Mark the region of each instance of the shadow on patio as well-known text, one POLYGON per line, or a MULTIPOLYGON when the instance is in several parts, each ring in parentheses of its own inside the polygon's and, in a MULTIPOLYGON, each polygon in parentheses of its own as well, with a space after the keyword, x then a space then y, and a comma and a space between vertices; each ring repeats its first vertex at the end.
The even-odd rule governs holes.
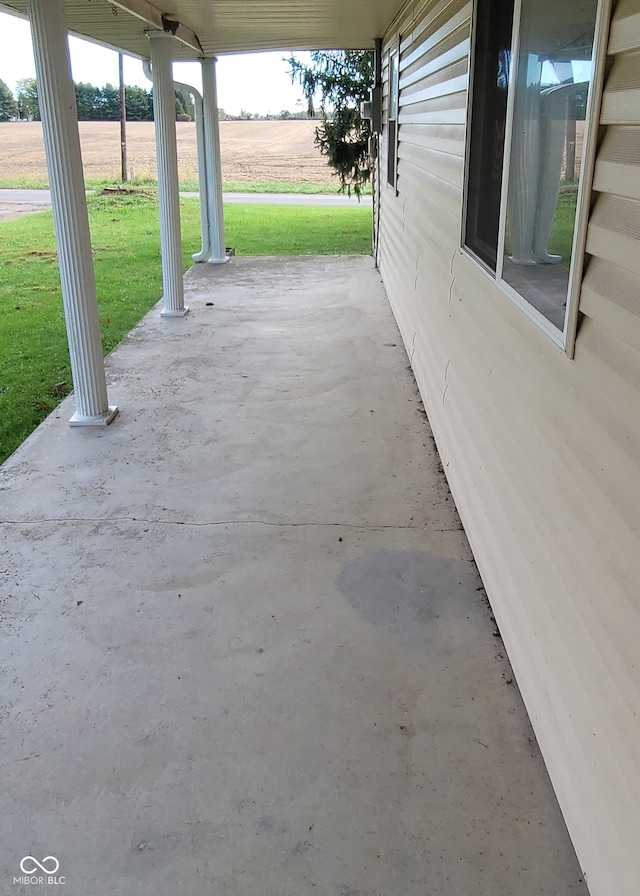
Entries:
POLYGON ((73 409, 68 399, 0 470, 2 513, 3 767, 2 892, 26 892, 13 882, 23 856, 56 856, 68 896, 172 896, 176 894, 317 896, 524 896, 586 893, 581 876, 458 519, 383 288, 370 258, 357 258, 235 259, 228 267, 201 266, 187 274, 188 318, 167 320, 153 310, 108 359, 109 388, 122 413, 108 429, 71 430, 66 422, 73 409))

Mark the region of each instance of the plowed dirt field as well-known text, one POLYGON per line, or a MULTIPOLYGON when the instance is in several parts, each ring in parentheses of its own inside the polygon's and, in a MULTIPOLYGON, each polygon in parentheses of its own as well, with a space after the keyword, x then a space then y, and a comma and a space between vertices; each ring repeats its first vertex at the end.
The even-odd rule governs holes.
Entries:
MULTIPOLYGON (((285 121, 220 121, 222 169, 224 182, 247 182, 270 181, 337 185, 326 163, 314 145, 314 132, 317 122, 301 120, 285 121)), ((46 180, 46 174, 41 124, 37 122, 0 122, 0 179, 46 180)), ((85 178, 119 181, 120 177, 120 132, 118 122, 79 122, 85 178)), ((135 168, 136 179, 156 178, 154 123, 132 122, 127 125, 128 166, 135 168)), ((182 181, 195 180, 197 176, 195 124, 178 122, 176 126, 180 175, 182 181)))

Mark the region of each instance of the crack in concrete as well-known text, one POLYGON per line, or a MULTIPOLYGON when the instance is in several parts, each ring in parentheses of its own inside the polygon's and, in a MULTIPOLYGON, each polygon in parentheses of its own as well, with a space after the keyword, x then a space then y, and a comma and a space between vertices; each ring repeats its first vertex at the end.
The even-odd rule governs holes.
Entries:
POLYGON ((431 529, 426 526, 382 524, 364 524, 333 522, 287 522, 258 519, 236 520, 220 520, 200 522, 155 518, 126 517, 100 518, 71 517, 31 519, 0 519, 0 525, 12 526, 37 525, 48 523, 78 523, 107 524, 123 522, 131 522, 164 525, 170 525, 199 528, 223 526, 261 525, 280 528, 317 527, 329 527, 370 531, 382 530, 417 531, 440 533, 464 531, 462 526, 447 528, 431 529))

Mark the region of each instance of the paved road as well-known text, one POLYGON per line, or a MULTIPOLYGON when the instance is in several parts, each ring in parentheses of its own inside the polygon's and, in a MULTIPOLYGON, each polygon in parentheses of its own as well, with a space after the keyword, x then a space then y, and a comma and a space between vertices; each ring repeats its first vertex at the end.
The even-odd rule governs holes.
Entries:
POLYGON ((0 190, 0 221, 12 219, 26 215, 35 212, 41 211, 50 207, 50 198, 49 191, 35 190, 0 190))
POLYGON ((16 190, 0 189, 0 202, 36 204, 41 204, 46 207, 51 203, 49 190, 16 190))
MULTIPOLYGON (((225 203, 263 204, 286 205, 323 206, 344 206, 357 207, 358 201, 354 195, 350 197, 342 194, 309 194, 245 193, 224 193, 223 198, 225 203)), ((361 204, 368 207, 372 206, 372 197, 368 195, 361 198, 361 204)), ((182 193, 183 196, 197 197, 198 193, 182 193)))
MULTIPOLYGON (((224 203, 231 203, 317 206, 346 206, 357 207, 358 201, 355 196, 350 197, 340 194, 313 194, 259 193, 224 193, 224 203)), ((14 190, 0 189, 0 203, 9 203, 13 205, 24 204, 36 206, 35 210, 48 207, 51 203, 49 190, 14 190)), ((361 204, 365 206, 371 206, 372 200, 371 195, 362 197, 361 204)), ((197 198, 197 193, 184 192, 182 196, 197 198)))

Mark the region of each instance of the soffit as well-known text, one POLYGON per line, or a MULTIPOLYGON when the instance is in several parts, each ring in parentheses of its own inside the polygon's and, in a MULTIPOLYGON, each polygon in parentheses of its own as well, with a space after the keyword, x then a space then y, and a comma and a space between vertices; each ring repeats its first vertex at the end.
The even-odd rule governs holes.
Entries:
MULTIPOLYGON (((196 58, 200 55, 208 56, 251 51, 318 49, 351 49, 372 47, 375 38, 381 36, 405 0, 154 0, 153 8, 147 0, 122 0, 112 3, 107 0, 65 0, 69 32, 144 59, 149 56, 148 41, 145 32, 150 26, 123 7, 140 10, 154 9, 178 21, 197 36, 202 52, 175 40, 175 58, 196 58)), ((1 0, 0 9, 26 15, 28 0, 1 0)))

